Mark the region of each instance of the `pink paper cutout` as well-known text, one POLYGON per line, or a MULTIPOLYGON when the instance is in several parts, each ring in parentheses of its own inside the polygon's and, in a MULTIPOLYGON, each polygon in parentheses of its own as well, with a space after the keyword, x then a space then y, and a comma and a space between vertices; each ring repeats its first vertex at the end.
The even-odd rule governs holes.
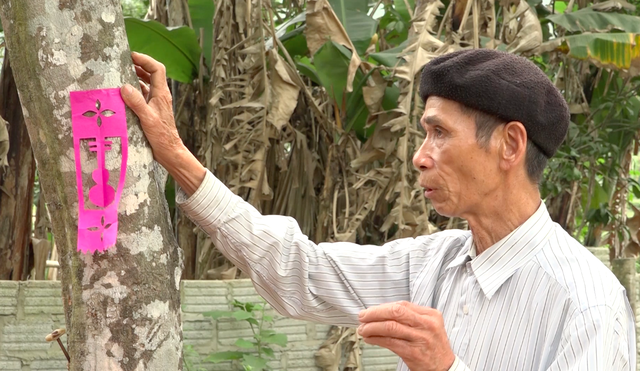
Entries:
POLYGON ((103 251, 115 245, 118 227, 118 208, 125 180, 128 152, 128 140, 125 105, 118 88, 82 91, 75 91, 70 93, 76 174, 78 201, 78 231, 77 250, 83 253, 93 253, 97 251, 103 251), (86 209, 85 205, 80 152, 80 146, 81 140, 89 140, 89 150, 96 153, 97 159, 97 167, 92 173, 92 178, 95 183, 89 190, 89 199, 97 208, 86 209), (121 145, 121 159, 120 174, 116 191, 108 184, 109 178, 109 173, 105 166, 105 152, 111 150, 112 141, 107 139, 119 136, 121 145))

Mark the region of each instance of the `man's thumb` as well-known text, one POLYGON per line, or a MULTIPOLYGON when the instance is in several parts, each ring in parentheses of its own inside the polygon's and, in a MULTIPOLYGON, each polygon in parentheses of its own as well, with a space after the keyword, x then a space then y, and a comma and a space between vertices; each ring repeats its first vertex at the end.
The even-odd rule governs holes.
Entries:
POLYGON ((121 95, 126 105, 133 110, 136 115, 141 118, 146 114, 149 108, 143 96, 139 91, 135 89, 130 85, 126 83, 121 89, 121 95))

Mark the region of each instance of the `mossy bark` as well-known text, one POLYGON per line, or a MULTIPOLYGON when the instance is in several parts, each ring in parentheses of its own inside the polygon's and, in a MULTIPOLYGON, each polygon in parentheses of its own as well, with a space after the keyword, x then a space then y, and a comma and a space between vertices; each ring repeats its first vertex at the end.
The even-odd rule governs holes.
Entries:
MULTIPOLYGON (((41 184, 51 218, 53 232, 60 255, 61 276, 72 370, 178 370, 182 368, 182 345, 179 286, 182 266, 181 255, 172 232, 163 190, 158 184, 152 153, 135 116, 127 109, 129 156, 125 185, 119 209, 119 230, 117 244, 106 252, 84 255, 76 251, 78 208, 69 95, 71 91, 119 87, 126 83, 137 86, 137 79, 133 71, 119 0, 2 0, 0 14, 25 119, 39 172, 41 184)), ((83 149, 82 156, 90 156, 88 149, 83 149)), ((85 176, 94 169, 83 169, 85 176)))

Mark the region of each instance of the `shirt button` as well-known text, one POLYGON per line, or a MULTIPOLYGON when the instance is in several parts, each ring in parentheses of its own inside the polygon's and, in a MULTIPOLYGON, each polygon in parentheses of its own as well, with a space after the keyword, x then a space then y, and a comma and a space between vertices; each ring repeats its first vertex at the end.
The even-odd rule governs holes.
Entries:
POLYGON ((463 307, 463 313, 466 315, 468 315, 469 311, 468 305, 465 304, 463 307))

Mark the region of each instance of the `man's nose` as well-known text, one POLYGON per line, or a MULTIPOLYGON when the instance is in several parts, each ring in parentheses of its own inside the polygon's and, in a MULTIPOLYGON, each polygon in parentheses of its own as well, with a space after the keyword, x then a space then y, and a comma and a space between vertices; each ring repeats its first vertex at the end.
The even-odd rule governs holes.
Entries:
POLYGON ((430 148, 430 144, 425 140, 417 151, 414 155, 413 160, 414 165, 417 170, 422 171, 429 169, 433 167, 433 160, 431 154, 430 148))

